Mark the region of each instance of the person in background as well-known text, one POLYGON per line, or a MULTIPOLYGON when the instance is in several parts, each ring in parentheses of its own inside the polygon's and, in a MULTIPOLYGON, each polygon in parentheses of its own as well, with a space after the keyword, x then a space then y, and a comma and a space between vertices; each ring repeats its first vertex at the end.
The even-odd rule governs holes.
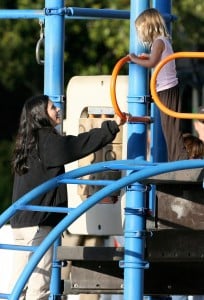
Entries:
MULTIPOLYGON (((202 120, 194 120, 193 122, 194 128, 199 138, 204 142, 204 119, 202 120)), ((203 114, 204 114, 204 106, 200 106, 198 109, 198 112, 196 113, 203 114)))
MULTIPOLYGON (((171 42, 171 38, 167 30, 164 19, 156 9, 152 8, 145 10, 139 15, 135 21, 135 25, 138 38, 144 46, 148 48, 149 54, 145 53, 139 55, 133 54, 135 53, 128 54, 130 61, 146 68, 155 68, 161 60, 173 53, 171 42)), ((165 106, 174 111, 181 112, 181 106, 178 81, 175 63, 175 60, 172 60, 163 66, 158 75, 156 85, 156 89, 159 97, 165 106)), ((169 116, 160 111, 161 119, 161 124, 167 147, 169 161, 187 159, 187 155, 185 149, 183 141, 182 133, 180 130, 180 120, 169 116), (176 142, 179 143, 179 147, 175 147, 176 142)))
MULTIPOLYGON (((119 131, 119 126, 126 122, 117 116, 111 121, 104 121, 100 128, 95 128, 75 136, 71 135, 65 136, 60 135, 55 127, 61 123, 60 109, 55 106, 48 96, 44 95, 39 95, 31 98, 26 101, 22 110, 19 127, 14 148, 12 162, 12 168, 14 175, 14 180, 12 200, 14 202, 31 190, 44 182, 65 172, 64 165, 84 157, 100 149, 112 141, 116 136, 119 131)), ((12 217, 10 221, 16 245, 34 246, 38 246, 50 232, 54 226, 64 218, 65 214, 33 211, 19 211, 12 217)), ((33 300, 44 300, 49 298, 49 287, 51 271, 52 255, 52 248, 50 248, 41 260, 29 279, 20 299, 33 300)), ((59 185, 59 186, 34 200, 30 204, 43 206, 62 207, 67 207, 67 192, 66 185, 59 185)), ((11 291, 18 278, 28 261, 32 253, 27 251, 15 251, 13 271, 10 287, 11 291)))
POLYGON ((188 156, 189 159, 200 159, 204 157, 204 143, 202 140, 195 136, 189 133, 184 133, 186 134, 183 134, 184 143, 188 156))

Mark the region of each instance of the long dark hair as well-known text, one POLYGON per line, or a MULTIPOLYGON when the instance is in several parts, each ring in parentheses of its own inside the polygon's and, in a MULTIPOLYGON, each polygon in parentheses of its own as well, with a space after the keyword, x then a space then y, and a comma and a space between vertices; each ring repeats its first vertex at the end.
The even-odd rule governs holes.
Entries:
POLYGON ((12 163, 12 167, 13 171, 21 175, 28 171, 28 156, 34 148, 34 147, 38 149, 38 137, 37 133, 40 128, 47 127, 53 127, 50 121, 47 111, 49 97, 45 95, 39 95, 30 98, 25 102, 21 113, 19 126, 15 143, 13 154, 12 163))

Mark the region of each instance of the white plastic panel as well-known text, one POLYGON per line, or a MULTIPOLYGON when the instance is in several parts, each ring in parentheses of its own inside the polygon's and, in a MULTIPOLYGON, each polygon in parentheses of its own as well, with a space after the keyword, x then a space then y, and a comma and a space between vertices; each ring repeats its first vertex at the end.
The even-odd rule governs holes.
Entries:
MULTIPOLYGON (((89 111, 89 114, 94 113, 103 115, 104 114, 111 114, 113 111, 110 95, 110 76, 98 75, 100 76, 77 76, 72 78, 69 83, 67 89, 66 118, 63 124, 63 131, 67 134, 78 135, 83 129, 88 130, 93 127, 86 119, 86 113, 82 114, 83 111, 89 111)), ((95 206, 82 216, 69 227, 69 231, 74 234, 105 235, 119 235, 123 234, 123 217, 124 197, 120 197, 121 199, 114 204, 98 204, 95 206)), ((121 138, 120 133, 114 142, 113 149, 111 145, 107 145, 104 149, 96 153, 85 158, 81 161, 77 161, 66 166, 66 171, 78 168, 82 165, 88 165, 90 161, 94 162, 104 160, 109 154, 111 148, 116 151, 116 159, 126 158, 126 126, 123 126, 123 133, 121 138), (122 141, 122 148, 120 145, 120 141, 122 141)), ((121 111, 127 112, 128 78, 127 76, 118 76, 116 87, 116 94, 121 111)), ((68 205, 73 208, 78 206, 83 201, 86 199, 86 195, 83 196, 83 189, 76 185, 68 185, 68 205)), ((96 118, 94 124, 98 128, 102 122, 100 118, 96 118)), ((108 178, 106 174, 104 178, 108 178)))

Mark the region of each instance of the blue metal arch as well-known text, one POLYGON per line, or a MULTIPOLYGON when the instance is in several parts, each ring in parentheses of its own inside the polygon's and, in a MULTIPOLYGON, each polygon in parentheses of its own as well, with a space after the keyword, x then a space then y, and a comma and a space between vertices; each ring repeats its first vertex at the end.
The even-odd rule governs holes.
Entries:
MULTIPOLYGON (((28 264, 23 271, 20 278, 16 284, 9 298, 13 300, 20 296, 22 290, 35 267, 48 248, 52 245, 61 234, 68 227, 80 216, 100 201, 100 200, 109 195, 113 192, 124 188, 151 176, 162 174, 168 172, 179 170, 196 168, 200 168, 204 167, 204 160, 191 160, 166 163, 154 163, 154 164, 138 160, 123 160, 121 161, 113 161, 105 163, 99 163, 68 172, 50 180, 42 184, 22 197, 4 212, 0 217, 0 226, 7 222, 16 211, 23 208, 22 205, 26 205, 33 199, 53 188, 65 183, 78 183, 75 179, 88 174, 92 174, 98 172, 102 172, 105 170, 115 170, 113 169, 131 171, 128 175, 116 181, 106 182, 106 186, 83 202, 77 207, 70 210, 66 209, 60 212, 70 212, 50 233, 38 248, 32 249, 34 252, 28 264)), ((143 269, 145 264, 142 255, 140 258, 140 253, 135 250, 137 249, 132 249, 133 253, 137 253, 137 259, 135 256, 135 261, 130 261, 125 258, 124 261, 124 268, 127 269, 126 275, 129 280, 124 286, 124 300, 130 300, 127 296, 127 290, 131 290, 131 294, 135 297, 134 299, 139 299, 143 297, 143 293, 136 298, 137 283, 136 280, 133 286, 131 283, 130 276, 132 276, 132 269, 143 269)), ((132 232, 133 236, 135 232, 142 230, 136 226, 132 232)), ((131 208, 132 214, 136 215, 132 207, 127 205, 127 208, 131 208)), ((133 239, 130 236, 130 228, 128 228, 128 239, 133 239)), ((125 252, 129 252, 130 249, 125 247, 125 252)), ((135 236, 134 239, 140 239, 140 237, 135 236)), ((93 184, 91 180, 89 184, 93 184)), ((140 292, 142 287, 140 285, 140 292)), ((1 297, 5 295, 0 294, 1 297)))

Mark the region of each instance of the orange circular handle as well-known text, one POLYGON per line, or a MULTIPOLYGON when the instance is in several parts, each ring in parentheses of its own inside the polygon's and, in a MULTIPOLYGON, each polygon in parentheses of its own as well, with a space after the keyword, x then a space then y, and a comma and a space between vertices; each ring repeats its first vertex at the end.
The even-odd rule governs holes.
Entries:
MULTIPOLYGON (((124 56, 126 57, 121 58, 116 64, 112 72, 110 87, 110 89, 112 105, 116 114, 123 120, 127 120, 127 115, 124 113, 122 113, 118 105, 116 95, 116 82, 117 76, 121 68, 125 63, 130 62, 130 58, 128 56, 124 56)), ((150 118, 146 117, 140 117, 136 116, 138 117, 129 117, 129 120, 143 122, 149 122, 151 121, 150 118)), ((147 59, 147 57, 142 55, 141 54, 140 59, 147 59)))
POLYGON ((154 101, 158 108, 166 114, 172 117, 184 119, 204 119, 204 114, 194 113, 182 113, 174 111, 166 107, 161 101, 158 96, 156 89, 156 80, 159 72, 163 66, 171 60, 181 58, 204 58, 204 52, 178 52, 172 54, 168 56, 158 63, 152 75, 150 83, 151 94, 154 101))
POLYGON ((122 58, 121 58, 116 64, 112 72, 110 87, 110 91, 111 97, 112 105, 116 114, 123 120, 126 120, 127 118, 125 113, 122 113, 118 105, 116 95, 116 82, 117 76, 122 66, 126 63, 130 61, 129 57, 127 56, 122 58))

